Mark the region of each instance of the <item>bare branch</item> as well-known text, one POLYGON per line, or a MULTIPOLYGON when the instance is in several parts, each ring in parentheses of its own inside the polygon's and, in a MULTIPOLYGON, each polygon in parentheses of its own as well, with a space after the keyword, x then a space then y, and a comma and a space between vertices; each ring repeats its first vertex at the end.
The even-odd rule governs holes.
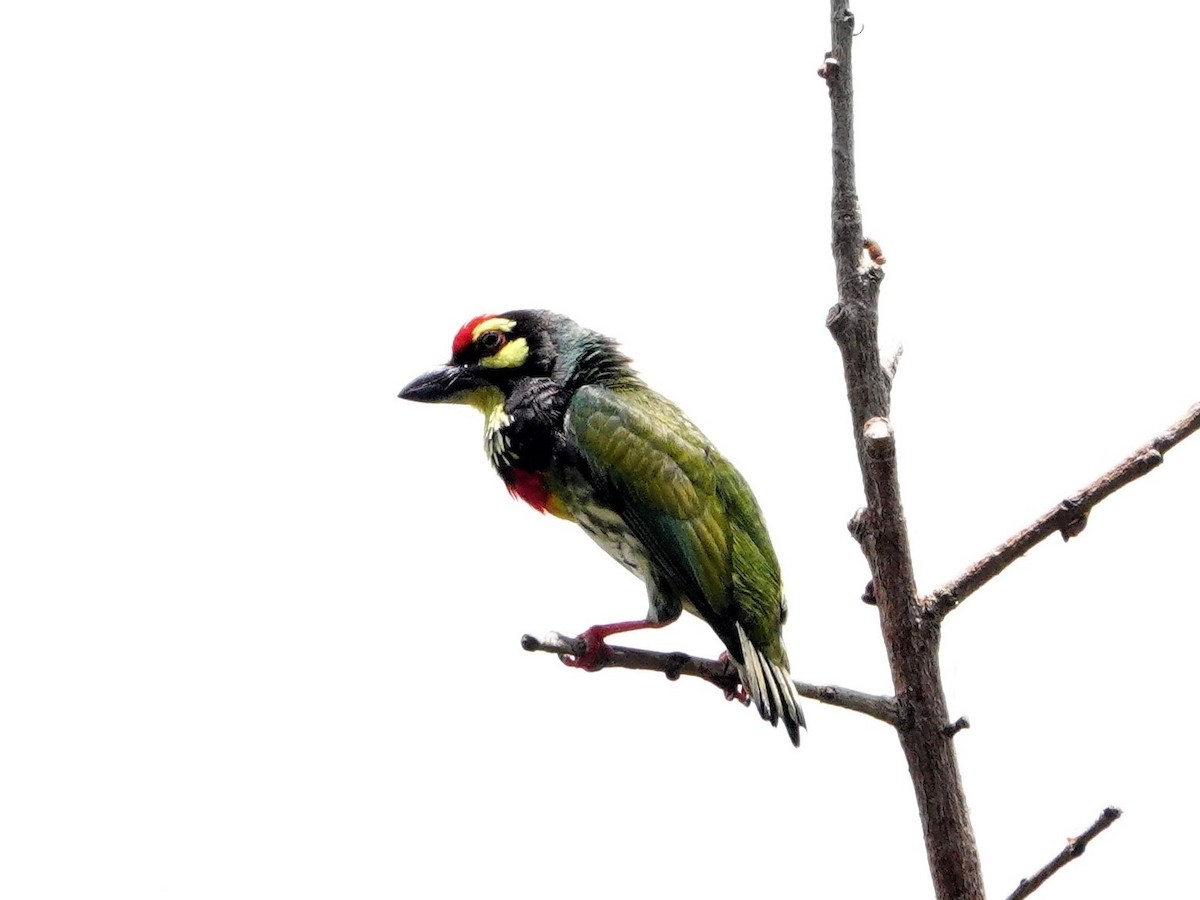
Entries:
POLYGON ((1065 848, 1052 860, 1030 878, 1022 879, 1017 889, 1006 900, 1023 900, 1036 890, 1061 868, 1084 853, 1090 841, 1114 823, 1122 814, 1120 809, 1108 806, 1090 827, 1077 837, 1068 839, 1065 848))
MULTIPOLYGON (((609 651, 602 664, 607 668, 620 668, 663 672, 672 681, 683 675, 698 677, 714 685, 728 694, 737 689, 739 682, 735 667, 728 661, 694 657, 681 652, 667 653, 619 646, 607 645, 609 651)), ((802 697, 863 714, 896 727, 898 719, 895 700, 890 697, 868 694, 840 686, 816 685, 795 681, 798 693, 802 697)), ((579 657, 586 651, 586 641, 552 632, 542 639, 526 634, 521 639, 522 648, 531 652, 544 652, 579 657)))
POLYGON ((1092 508, 1117 490, 1159 466, 1163 461, 1164 454, 1200 428, 1200 402, 1180 420, 1079 492, 1064 500, 1029 526, 997 547, 950 582, 937 589, 922 600, 932 616, 940 619, 1035 545, 1056 532, 1063 535, 1064 540, 1077 536, 1086 525, 1089 512, 1092 508))
POLYGON ((841 352, 855 444, 860 465, 867 512, 852 529, 866 556, 873 576, 870 595, 877 606, 899 714, 898 736, 907 761, 921 822, 934 890, 937 900, 982 900, 984 893, 979 859, 953 743, 943 730, 949 720, 938 660, 941 621, 927 616, 918 594, 899 487, 896 443, 889 421, 894 362, 881 360, 878 339, 879 293, 884 273, 878 253, 864 252, 863 226, 855 176, 852 41, 855 21, 844 0, 831 0, 831 47, 819 72, 828 87, 832 118, 832 248, 836 271, 837 299, 825 321, 841 352))

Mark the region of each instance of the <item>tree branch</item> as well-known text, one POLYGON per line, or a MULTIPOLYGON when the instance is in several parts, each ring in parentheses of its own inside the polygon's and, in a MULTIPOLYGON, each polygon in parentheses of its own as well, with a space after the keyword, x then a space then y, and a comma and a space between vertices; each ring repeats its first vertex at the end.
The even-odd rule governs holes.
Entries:
MULTIPOLYGON (((607 645, 609 651, 603 667, 655 671, 662 672, 672 681, 683 675, 701 678, 729 694, 737 689, 739 681, 736 669, 727 661, 694 657, 681 652, 667 653, 628 647, 607 645)), ((898 720, 895 700, 890 697, 869 694, 837 686, 821 686, 795 681, 798 693, 802 697, 863 714, 895 726, 898 720)), ((532 652, 544 652, 579 657, 586 651, 586 641, 552 632, 541 640, 527 633, 521 640, 522 649, 532 652)))
POLYGON ((1016 890, 1006 900, 1023 900, 1036 890, 1061 868, 1084 853, 1089 842, 1115 822, 1122 814, 1120 809, 1108 806, 1090 827, 1077 837, 1068 839, 1065 847, 1057 856, 1030 878, 1021 880, 1016 890))
POLYGON ((982 900, 984 895, 981 868, 951 735, 946 734, 948 716, 938 657, 941 621, 927 616, 918 594, 900 494, 894 434, 889 419, 894 362, 881 362, 878 341, 878 297, 883 275, 881 254, 865 244, 855 176, 852 65, 851 53, 854 19, 844 0, 831 0, 832 47, 818 73, 828 85, 832 117, 832 243, 838 298, 826 321, 841 353, 854 435, 866 501, 866 512, 852 529, 870 565, 876 604, 895 691, 899 721, 897 731, 911 777, 937 900, 982 900))
POLYGON ((987 555, 973 564, 956 578, 929 594, 922 602, 931 615, 940 619, 1030 549, 1055 532, 1062 533, 1064 541, 1079 534, 1085 526, 1091 509, 1114 492, 1161 465, 1166 452, 1200 429, 1200 403, 1196 403, 1184 417, 1082 490, 1064 500, 1025 529, 998 546, 987 555))

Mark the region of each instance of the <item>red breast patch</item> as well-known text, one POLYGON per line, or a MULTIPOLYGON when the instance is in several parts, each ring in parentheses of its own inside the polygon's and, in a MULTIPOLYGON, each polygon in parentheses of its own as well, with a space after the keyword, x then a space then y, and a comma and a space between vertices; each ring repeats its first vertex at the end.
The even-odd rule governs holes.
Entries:
POLYGON ((524 501, 539 512, 546 512, 550 497, 550 492, 543 474, 514 469, 509 475, 508 484, 508 490, 514 496, 524 501))

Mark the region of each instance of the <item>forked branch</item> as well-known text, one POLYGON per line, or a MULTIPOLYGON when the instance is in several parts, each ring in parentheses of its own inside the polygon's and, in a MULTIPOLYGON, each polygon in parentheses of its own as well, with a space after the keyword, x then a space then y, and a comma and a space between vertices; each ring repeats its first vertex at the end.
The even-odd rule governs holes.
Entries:
POLYGON ((1166 452, 1200 429, 1200 403, 1196 403, 1184 417, 1079 492, 1065 499, 1026 528, 995 548, 987 555, 973 564, 955 579, 932 592, 922 601, 934 617, 940 619, 1038 543, 1056 532, 1062 534, 1064 541, 1078 535, 1086 525, 1088 514, 1093 507, 1116 491, 1162 464, 1166 452))
MULTIPOLYGON (((635 648, 608 645, 609 652, 603 667, 656 671, 664 673, 671 681, 684 675, 697 677, 709 682, 728 694, 736 690, 739 682, 736 670, 730 661, 694 657, 681 652, 667 653, 635 648)), ((798 693, 802 697, 837 707, 861 713, 894 726, 898 723, 894 698, 869 694, 838 686, 816 685, 795 681, 798 693)), ((531 652, 547 652, 562 656, 582 656, 587 648, 585 640, 552 632, 542 639, 526 634, 521 639, 522 648, 531 652)))

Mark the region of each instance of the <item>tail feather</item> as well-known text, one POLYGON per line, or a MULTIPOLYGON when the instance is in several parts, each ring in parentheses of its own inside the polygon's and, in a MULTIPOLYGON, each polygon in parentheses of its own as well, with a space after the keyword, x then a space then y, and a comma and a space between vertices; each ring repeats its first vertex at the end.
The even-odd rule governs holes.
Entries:
POLYGON ((772 662, 750 641, 741 624, 737 622, 736 627, 744 663, 739 667, 743 683, 762 718, 776 727, 781 718, 794 746, 800 746, 800 729, 805 727, 805 722, 794 683, 785 667, 772 662))

